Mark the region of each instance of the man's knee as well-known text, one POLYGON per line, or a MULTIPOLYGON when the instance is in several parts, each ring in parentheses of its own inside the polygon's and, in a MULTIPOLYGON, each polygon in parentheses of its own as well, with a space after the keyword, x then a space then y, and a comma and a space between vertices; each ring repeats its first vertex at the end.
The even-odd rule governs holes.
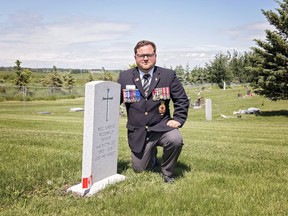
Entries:
POLYGON ((181 148, 183 145, 183 139, 179 131, 179 130, 174 129, 176 130, 174 130, 170 131, 165 134, 165 139, 166 145, 176 148, 181 148))
POLYGON ((135 172, 140 173, 138 172, 142 172, 146 170, 146 164, 147 164, 144 159, 142 155, 140 158, 138 154, 138 158, 135 153, 134 155, 132 152, 131 164, 132 162, 132 167, 134 171, 135 172))
POLYGON ((171 144, 172 143, 174 147, 182 147, 183 143, 183 140, 181 136, 177 137, 173 137, 171 140, 171 144))

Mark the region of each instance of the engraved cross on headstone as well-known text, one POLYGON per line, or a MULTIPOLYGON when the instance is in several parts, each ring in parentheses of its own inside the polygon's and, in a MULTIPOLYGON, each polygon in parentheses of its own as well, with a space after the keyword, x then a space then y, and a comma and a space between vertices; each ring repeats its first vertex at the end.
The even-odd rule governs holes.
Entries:
POLYGON ((107 100, 106 110, 106 121, 108 121, 109 111, 109 101, 108 100, 113 100, 113 97, 109 97, 109 93, 110 89, 107 89, 107 97, 105 97, 107 98, 103 97, 103 100, 107 100))

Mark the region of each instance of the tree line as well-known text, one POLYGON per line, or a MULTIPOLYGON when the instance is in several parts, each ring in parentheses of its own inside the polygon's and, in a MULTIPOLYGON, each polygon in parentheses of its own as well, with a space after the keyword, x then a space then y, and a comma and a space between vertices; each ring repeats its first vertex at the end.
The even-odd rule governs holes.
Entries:
MULTIPOLYGON (((7 81, 10 80, 11 84, 15 85, 18 89, 20 94, 34 94, 29 90, 29 85, 33 84, 40 85, 44 87, 48 87, 50 90, 50 96, 54 93, 64 93, 73 94, 73 89, 76 85, 76 79, 73 73, 69 70, 64 72, 63 70, 59 71, 55 65, 49 72, 42 73, 41 79, 36 81, 38 83, 33 82, 32 80, 34 69, 33 70, 26 68, 22 68, 21 65, 22 62, 20 60, 16 60, 14 70, 8 70, 10 71, 14 71, 16 75, 8 74, 4 75, 7 81), (65 88, 65 92, 63 91, 65 88)), ((111 73, 102 68, 102 75, 98 76, 98 80, 113 81, 113 77, 111 73)), ((82 80, 86 83, 96 80, 92 73, 85 72, 87 76, 86 80, 82 80)), ((5 96, 6 90, 5 85, 0 85, 0 93, 3 93, 5 96)), ((2 79, 0 79, 0 83, 5 81, 2 79)))
POLYGON ((235 50, 232 52, 234 53, 228 52, 226 54, 220 53, 216 54, 213 60, 205 64, 205 67, 199 67, 197 66, 191 69, 188 64, 185 68, 180 65, 175 68, 177 75, 182 83, 187 85, 191 85, 209 83, 217 84, 221 88, 223 88, 224 82, 228 85, 231 83, 249 83, 252 79, 252 77, 248 69, 248 68, 253 63, 250 61, 251 53, 244 52, 246 53, 242 54, 235 50))

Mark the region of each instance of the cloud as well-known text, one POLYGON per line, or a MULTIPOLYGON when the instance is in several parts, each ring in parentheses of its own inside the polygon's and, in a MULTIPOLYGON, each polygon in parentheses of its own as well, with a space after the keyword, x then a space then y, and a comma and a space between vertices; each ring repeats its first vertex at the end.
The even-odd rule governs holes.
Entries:
POLYGON ((258 22, 256 23, 252 23, 244 25, 233 27, 235 28, 231 28, 225 31, 229 36, 232 40, 248 41, 249 40, 251 41, 255 39, 265 39, 265 30, 268 29, 273 29, 273 27, 266 22, 258 22))
POLYGON ((117 40, 120 41, 132 30, 133 25, 129 23, 125 23, 104 21, 100 21, 90 17, 80 18, 73 18, 52 22, 44 22, 44 20, 39 14, 18 15, 14 14, 9 16, 8 22, 0 27, 0 46, 1 50, 0 57, 0 65, 15 62, 16 59, 21 59, 22 62, 38 62, 42 64, 46 61, 46 65, 40 65, 36 63, 38 67, 45 67, 54 62, 58 63, 64 66, 81 67, 89 61, 91 66, 101 59, 104 53, 111 54, 119 52, 119 48, 113 49, 110 44, 117 40))
POLYGON ((65 45, 73 43, 94 42, 105 40, 115 39, 124 34, 132 28, 131 24, 114 22, 107 22, 96 20, 92 18, 73 19, 73 18, 68 19, 62 21, 52 22, 44 22, 42 16, 35 14, 28 14, 27 16, 21 15, 10 15, 10 25, 5 26, 0 29, 2 36, 0 41, 5 42, 17 42, 19 41, 23 43, 46 43, 61 44, 65 45))
POLYGON ((208 62, 212 59, 215 54, 215 52, 219 52, 219 47, 215 46, 203 45, 204 46, 190 47, 186 47, 174 49, 172 48, 160 50, 158 53, 158 60, 157 60, 160 65, 164 65, 168 67, 172 66, 174 67, 178 65, 180 65, 184 66, 188 65, 192 67, 197 66, 204 66, 206 62, 208 62))
MULTIPOLYGON (((104 67, 108 69, 126 69, 130 64, 134 63, 133 52, 134 44, 131 44, 129 37, 135 28, 134 24, 123 22, 103 21, 93 17, 73 18, 64 18, 55 21, 51 20, 47 21, 40 14, 22 13, 9 15, 7 23, 0 28, 0 48, 4 51, 0 53, 0 66, 13 66, 17 58, 23 62, 22 66, 35 67, 51 67, 54 65, 58 67, 75 68, 99 68, 104 67)), ((159 52, 158 65, 163 66, 190 65, 203 65, 203 62, 208 62, 213 57, 214 53, 219 51, 219 46, 215 45, 200 45, 196 47, 182 47, 176 44, 173 47, 169 42, 167 48, 162 46, 159 52)))
MULTIPOLYGON (((7 19, 0 24, 0 66, 13 66, 15 61, 18 59, 23 62, 22 66, 26 67, 51 67, 54 65, 58 67, 75 68, 99 68, 104 67, 107 69, 125 69, 134 62, 133 54, 134 42, 131 38, 146 35, 140 29, 145 29, 142 24, 136 25, 130 22, 126 22, 103 20, 92 16, 80 17, 61 17, 56 20, 52 18, 46 20, 40 14, 27 12, 19 12, 3 18, 3 14, 1 20, 7 19)), ((161 34, 152 35, 153 29, 148 28, 148 33, 158 39, 158 57, 157 61, 159 66, 191 65, 204 66, 205 63, 213 59, 216 53, 223 52, 234 49, 240 51, 247 50, 252 43, 252 39, 265 39, 265 29, 270 28, 269 24, 264 22, 259 22, 246 25, 236 26, 230 29, 220 30, 215 32, 213 27, 209 32, 200 33, 201 37, 195 38, 194 32, 191 34, 185 30, 186 36, 176 43, 170 42, 182 34, 169 31, 161 34), (165 33, 171 37, 167 36, 163 37, 165 33)))

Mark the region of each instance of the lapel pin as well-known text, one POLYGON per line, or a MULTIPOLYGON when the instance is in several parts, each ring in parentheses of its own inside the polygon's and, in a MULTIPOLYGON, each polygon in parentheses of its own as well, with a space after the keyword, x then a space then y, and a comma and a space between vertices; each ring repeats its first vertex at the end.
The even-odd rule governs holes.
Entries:
POLYGON ((139 81, 139 78, 136 78, 135 80, 136 82, 139 81))

